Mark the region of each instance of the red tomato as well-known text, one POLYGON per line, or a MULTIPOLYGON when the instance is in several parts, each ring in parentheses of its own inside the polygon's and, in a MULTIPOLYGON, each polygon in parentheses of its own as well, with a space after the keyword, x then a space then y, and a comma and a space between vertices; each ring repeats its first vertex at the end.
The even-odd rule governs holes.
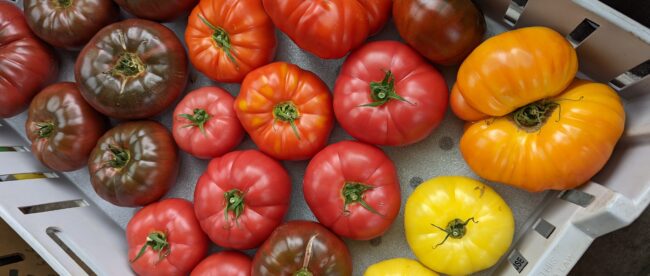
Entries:
POLYGON ((358 142, 344 141, 326 147, 311 160, 305 172, 303 188, 306 202, 319 221, 340 236, 358 240, 368 240, 382 235, 390 226, 399 212, 400 208, 400 187, 396 169, 392 161, 379 148, 358 142))
POLYGON ((206 255, 208 247, 208 239, 202 231, 197 220, 194 215, 192 204, 188 200, 172 198, 148 205, 136 213, 129 222, 126 229, 127 241, 129 249, 128 254, 132 269, 139 275, 143 276, 148 275, 187 275, 206 255))
POLYGON ((205 259, 195 267, 190 276, 251 276, 251 258, 246 255, 236 251, 223 251, 210 256, 205 259))
POLYGON ((176 142, 180 148, 196 157, 206 159, 220 156, 230 151, 238 145, 242 140, 244 135, 244 131, 234 111, 233 106, 234 99, 229 93, 222 89, 217 87, 203 87, 187 94, 176 107, 173 114, 173 135, 176 142))
POLYGON ((25 110, 34 95, 43 87, 57 76, 58 65, 51 51, 32 34, 22 13, 15 5, 8 1, 0 1, 0 118, 6 118, 11 117, 25 110))
POLYGON ((325 83, 313 73, 302 69, 295 65, 281 62, 277 62, 257 69, 247 75, 241 87, 240 92, 235 101, 235 109, 238 117, 246 130, 260 150, 279 160, 302 160, 310 158, 325 146, 334 123, 330 92, 325 83))
POLYGON ((334 110, 338 121, 347 132, 360 141, 380 145, 401 146, 416 143, 426 138, 441 122, 447 108, 448 95, 446 82, 438 71, 408 46, 394 41, 370 42, 350 55, 343 65, 334 90, 334 110))
POLYGON ((206 171, 199 179, 196 187, 194 196, 196 216, 199 220, 203 229, 214 243, 222 247, 238 249, 249 249, 254 248, 261 244, 282 221, 288 209, 291 195, 291 182, 288 174, 281 164, 260 152, 253 150, 231 152, 210 162, 206 171))
POLYGON ((322 58, 329 59, 340 58, 359 46, 371 35, 379 31, 388 20, 392 4, 391 0, 313 0, 309 1, 299 0, 263 0, 264 7, 276 26, 285 33, 301 48, 322 58))

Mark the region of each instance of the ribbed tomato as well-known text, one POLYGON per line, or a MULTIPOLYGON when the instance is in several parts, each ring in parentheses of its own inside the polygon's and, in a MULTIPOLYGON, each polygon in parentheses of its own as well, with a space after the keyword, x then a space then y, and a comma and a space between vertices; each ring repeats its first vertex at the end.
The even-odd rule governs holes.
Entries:
POLYGON ((135 1, 131 0, 113 0, 125 10, 136 17, 156 21, 171 21, 179 17, 196 5, 197 0, 139 0, 135 1))
POLYGON ((246 255, 236 251, 222 251, 208 257, 199 263, 192 271, 191 276, 251 276, 251 258, 246 255))

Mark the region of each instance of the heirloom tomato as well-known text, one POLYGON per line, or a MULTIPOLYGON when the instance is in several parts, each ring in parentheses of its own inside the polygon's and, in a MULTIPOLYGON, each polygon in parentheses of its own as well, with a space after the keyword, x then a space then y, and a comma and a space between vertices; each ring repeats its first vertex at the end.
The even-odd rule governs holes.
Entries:
POLYGON ((58 171, 70 171, 79 169, 86 165, 90 154, 99 139, 104 133, 106 118, 93 109, 81 96, 75 84, 70 82, 64 82, 48 86, 32 100, 25 125, 25 130, 28 138, 32 144, 32 152, 45 166, 58 171))
POLYGON ((405 231, 408 244, 419 261, 431 269, 438 272, 451 275, 467 275, 493 266, 508 249, 512 241, 514 233, 514 220, 511 210, 504 200, 491 188, 478 181, 465 177, 447 177, 434 178, 419 185, 406 202, 405 211, 405 231))
POLYGON ((394 41, 382 41, 367 44, 350 55, 343 65, 334 89, 334 109, 337 120, 350 135, 364 142, 381 145, 400 146, 412 144, 425 139, 442 122, 448 103, 448 95, 446 83, 440 73, 408 46, 394 41))
POLYGON ((284 160, 302 160, 310 158, 326 145, 334 122, 331 95, 327 86, 318 76, 295 65, 281 62, 276 62, 257 69, 247 75, 241 87, 240 93, 235 100, 235 110, 243 126, 260 150, 277 159, 284 160))
POLYGON ((188 46, 190 59, 192 63, 198 70, 212 79, 221 82, 241 82, 245 75, 254 69, 269 63, 273 61, 277 44, 273 23, 265 12, 260 0, 203 0, 195 7, 190 16, 185 34, 185 39, 188 46))
POLYGON ((310 208, 318 220, 324 225, 340 236, 358 240, 367 240, 375 238, 386 232, 399 212, 401 202, 399 182, 395 166, 386 154, 378 148, 358 142, 344 141, 329 146, 318 153, 310 162, 305 173, 303 187, 305 199, 310 208))
POLYGON ((394 258, 377 263, 372 265, 365 270, 364 276, 438 276, 438 274, 430 270, 421 264, 417 261, 409 259, 403 258, 394 258))
POLYGON ((323 59, 334 59, 343 57, 350 51, 361 45, 371 35, 379 31, 389 18, 391 6, 391 0, 313 0, 309 1, 297 0, 263 0, 264 7, 276 26, 290 37, 299 47, 323 59))
POLYGON ((203 229, 214 243, 222 247, 238 249, 251 249, 260 245, 282 221, 288 209, 291 196, 291 182, 288 174, 280 163, 258 151, 252 150, 232 152, 211 161, 203 175, 198 180, 194 195, 195 209, 196 215, 203 229))
POLYGON ((150 20, 166 22, 167 21, 171 21, 179 17, 192 8, 197 2, 197 0, 139 0, 135 1, 131 0, 113 0, 125 10, 136 17, 150 20))
POLYGON ((153 203, 138 211, 129 222, 126 229, 129 262, 132 268, 139 276, 176 276, 187 275, 206 255, 208 247, 208 239, 201 230, 193 211, 192 203, 183 199, 172 198, 153 203))
POLYGON ((218 253, 217 253, 210 256, 205 259, 194 268, 190 276, 251 276, 251 258, 246 255, 236 251, 223 251, 218 253))

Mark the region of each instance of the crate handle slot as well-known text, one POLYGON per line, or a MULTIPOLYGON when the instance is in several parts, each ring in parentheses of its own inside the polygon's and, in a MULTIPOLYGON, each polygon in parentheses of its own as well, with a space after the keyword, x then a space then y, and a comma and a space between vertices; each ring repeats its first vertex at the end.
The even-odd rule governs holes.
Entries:
POLYGON ((566 38, 573 46, 575 48, 579 47, 588 37, 600 27, 600 25, 589 19, 585 18, 577 27, 566 36, 566 38))
POLYGON ((29 152, 32 150, 28 147, 24 146, 0 146, 0 152, 29 152))
POLYGON ((0 256, 0 267, 23 261, 25 258, 23 254, 19 253, 13 253, 8 255, 2 256, 0 256))
POLYGON ((552 235, 556 228, 554 225, 547 221, 541 218, 539 218, 534 227, 534 230, 543 237, 547 239, 552 235))
POLYGON ((521 273, 528 264, 528 262, 524 256, 517 250, 515 248, 508 257, 508 260, 515 270, 519 273, 521 273))
POLYGON ((588 193, 578 190, 573 189, 575 190, 567 190, 560 194, 559 198, 580 206, 585 208, 589 206, 595 199, 595 196, 592 195, 588 193))
POLYGON ((71 208, 86 207, 90 205, 83 199, 77 199, 75 200, 71 200, 55 202, 36 205, 27 206, 19 207, 18 208, 23 214, 27 215, 31 214, 47 212, 71 208))
POLYGON ((510 27, 514 27, 519 19, 524 10, 528 0, 512 0, 509 5, 507 9, 503 18, 504 22, 510 27))
POLYGON ((89 275, 96 276, 97 274, 65 243, 60 234, 62 231, 56 227, 49 226, 46 230, 46 234, 74 261, 83 270, 89 275))
POLYGON ((58 175, 56 173, 50 172, 43 173, 39 172, 32 172, 30 173, 20 173, 12 174, 0 175, 0 182, 20 181, 21 180, 39 179, 50 178, 58 178, 58 175))
POLYGON ((608 83, 618 91, 620 91, 640 81, 647 76, 650 75, 650 59, 636 66, 628 71, 621 74, 608 83))

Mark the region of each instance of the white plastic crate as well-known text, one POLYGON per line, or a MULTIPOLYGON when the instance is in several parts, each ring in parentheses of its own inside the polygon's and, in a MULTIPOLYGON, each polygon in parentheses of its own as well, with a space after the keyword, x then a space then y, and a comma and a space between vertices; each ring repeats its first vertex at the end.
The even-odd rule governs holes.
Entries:
MULTIPOLYGON (((577 47, 582 75, 598 81, 612 84, 624 98, 628 119, 625 133, 608 164, 590 183, 571 191, 532 194, 500 184, 490 183, 512 207, 516 222, 516 233, 512 248, 495 267, 478 274, 485 275, 562 275, 567 274, 595 238, 630 224, 650 204, 650 76, 640 77, 633 68, 650 61, 650 30, 595 0, 484 0, 478 2, 488 19, 488 37, 510 28, 537 25, 549 26, 568 37, 577 47)), ((24 131, 26 113, 0 122, 0 146, 12 147, 13 151, 0 153, 0 217, 6 221, 61 275, 132 275, 128 262, 124 228, 136 209, 115 207, 99 198, 92 189, 86 169, 64 174, 52 174, 31 156, 24 131), (54 178, 12 180, 15 173, 43 172, 54 178)), ((465 175, 477 178, 464 162, 457 147, 463 124, 449 112, 439 129, 425 141, 406 148, 383 148, 398 166, 403 197, 402 204, 421 181, 440 175, 465 175)), ((367 242, 345 240, 353 253, 354 275, 361 275, 370 264, 393 257, 413 257, 404 237, 403 208, 393 226, 383 237, 367 242)), ((332 88, 343 59, 324 61, 302 51, 278 30, 279 44, 276 60, 288 61, 315 72, 332 88)), ((182 167, 177 184, 166 196, 192 199, 195 182, 207 165, 207 161, 198 160, 182 152, 181 157, 182 167)), ((292 204, 287 219, 314 219, 303 198, 301 182, 307 162, 284 162, 293 180, 292 204)), ((59 80, 73 81, 74 52, 57 51, 63 62, 59 80)), ((192 69, 192 81, 187 90, 216 84, 192 69)), ((399 39, 393 24, 389 23, 385 29, 369 40, 399 39)), ((456 67, 440 67, 450 87, 455 80, 456 67)), ((185 22, 181 19, 166 25, 174 30, 182 40, 185 22)), ((350 138, 338 126, 331 136, 331 142, 350 138)), ((171 126, 171 109, 155 119, 171 126)), ((234 94, 238 93, 239 85, 219 85, 234 94)), ((253 148, 252 142, 247 139, 239 148, 253 148)))

